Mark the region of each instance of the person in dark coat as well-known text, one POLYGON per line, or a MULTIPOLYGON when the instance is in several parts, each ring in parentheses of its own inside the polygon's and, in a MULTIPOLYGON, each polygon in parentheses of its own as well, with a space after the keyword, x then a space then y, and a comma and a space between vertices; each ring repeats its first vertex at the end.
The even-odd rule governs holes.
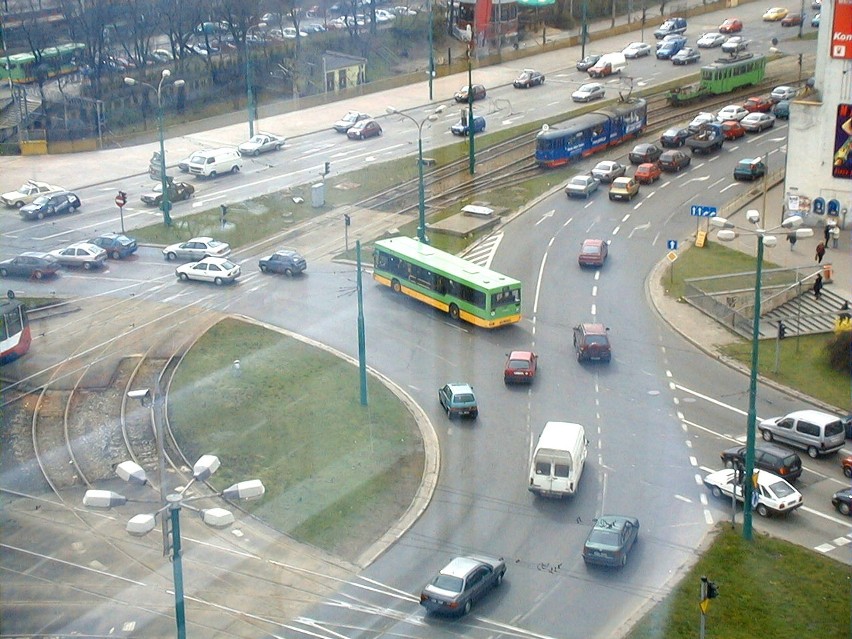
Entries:
POLYGON ((819 263, 821 263, 823 258, 825 254, 825 243, 820 242, 816 248, 815 260, 819 263))
POLYGON ((821 296, 821 291, 823 287, 823 278, 821 274, 818 274, 816 278, 812 289, 814 293, 816 300, 820 300, 821 296))
POLYGON ((826 224, 824 228, 824 244, 826 248, 828 247, 830 236, 831 238, 831 231, 832 227, 830 224, 826 224))

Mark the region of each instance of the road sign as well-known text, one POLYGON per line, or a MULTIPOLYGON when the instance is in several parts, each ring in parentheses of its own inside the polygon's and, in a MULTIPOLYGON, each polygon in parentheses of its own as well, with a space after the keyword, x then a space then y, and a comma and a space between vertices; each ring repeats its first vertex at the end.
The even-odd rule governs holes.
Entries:
POLYGON ((716 216, 717 212, 717 208, 713 206, 693 205, 690 209, 690 216, 707 217, 712 217, 716 216))
POLYGON ((678 246, 678 244, 677 240, 668 240, 667 243, 667 249, 671 251, 673 251, 677 250, 678 246))
POLYGON ((678 254, 674 251, 670 251, 666 256, 669 261, 673 263, 677 258, 678 260, 678 254))
POLYGON ((118 195, 115 198, 115 203, 119 208, 123 207, 126 203, 126 194, 123 192, 119 191, 118 195))

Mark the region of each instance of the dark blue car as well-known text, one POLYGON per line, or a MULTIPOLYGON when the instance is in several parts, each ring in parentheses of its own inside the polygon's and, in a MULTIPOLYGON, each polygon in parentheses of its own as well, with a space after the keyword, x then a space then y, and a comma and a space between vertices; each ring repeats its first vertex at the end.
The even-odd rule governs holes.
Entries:
POLYGON ((121 234, 111 233, 106 233, 90 240, 89 242, 104 249, 109 257, 113 259, 123 259, 133 254, 138 248, 137 241, 134 239, 121 234))
MULTIPOLYGON (((467 117, 452 126, 451 131, 454 135, 463 136, 469 135, 469 128, 467 122, 467 117)), ((474 133, 478 133, 486 129, 486 119, 482 116, 475 116, 473 120, 473 129, 474 133)))
POLYGON ((670 59, 678 52, 685 47, 687 40, 684 36, 667 36, 657 49, 656 54, 657 59, 670 59))

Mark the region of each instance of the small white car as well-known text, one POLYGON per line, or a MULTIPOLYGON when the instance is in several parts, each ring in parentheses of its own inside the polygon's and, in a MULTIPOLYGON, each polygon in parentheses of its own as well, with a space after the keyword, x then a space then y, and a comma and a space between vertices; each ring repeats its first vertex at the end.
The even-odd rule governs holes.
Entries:
POLYGON ((740 105, 728 105, 721 109, 716 116, 717 121, 722 122, 734 120, 739 121, 743 120, 749 113, 745 108, 740 105))
POLYGON ((636 59, 642 57, 651 55, 652 49, 649 44, 642 42, 632 42, 622 50, 624 57, 630 59, 636 59))
POLYGON ((274 134, 256 134, 247 141, 238 145, 238 151, 244 155, 257 156, 262 153, 280 150, 285 145, 285 138, 274 134))
POLYGON ((616 161, 601 161, 591 171, 592 176, 605 183, 610 183, 617 178, 626 175, 626 166, 616 161))
POLYGON ((747 115, 740 122, 741 127, 749 132, 761 132, 766 129, 774 127, 776 117, 768 113, 755 112, 747 115))
POLYGON ((716 121, 716 115, 709 112, 700 112, 689 124, 687 128, 690 133, 696 133, 702 126, 702 125, 716 121))
POLYGON ((726 53, 734 54, 747 49, 749 42, 741 36, 730 36, 722 45, 722 51, 726 53))
POLYGON ((704 33, 697 41, 697 46, 700 48, 714 48, 722 45, 727 39, 725 35, 718 33, 704 33))
POLYGON ((206 257, 216 257, 223 258, 228 256, 232 252, 229 244, 207 237, 196 237, 182 243, 173 244, 166 247, 161 251, 167 260, 183 259, 196 260, 200 260, 206 257))
POLYGON ((240 266, 225 258, 207 257, 197 262, 187 263, 176 268, 175 274, 181 281, 195 280, 213 283, 218 286, 235 281, 241 274, 240 266))
MULTIPOLYGON (((764 470, 754 470, 757 477, 757 486, 753 494, 756 495, 754 508, 760 516, 766 517, 772 514, 785 515, 803 505, 803 496, 790 483, 778 476, 764 470)), ((726 468, 709 474, 702 481, 716 498, 727 497, 729 500, 735 491, 737 501, 743 502, 743 484, 738 481, 734 486, 735 470, 726 468)))
POLYGON ((605 91, 603 85, 599 83, 588 83, 579 87, 579 89, 573 92, 571 96, 574 102, 588 102, 597 99, 602 99, 605 95, 605 91))
POLYGON ((49 252, 62 266, 69 267, 81 267, 87 270, 104 267, 107 259, 107 254, 105 250, 99 246, 86 242, 78 242, 63 248, 49 252))
POLYGON ((783 100, 789 100, 795 98, 798 92, 797 88, 789 86, 779 86, 774 88, 770 94, 770 99, 775 102, 783 100))
POLYGON ((0 198, 7 207, 14 207, 19 209, 25 205, 33 202, 37 197, 65 190, 61 187, 56 186, 43 182, 29 180, 14 191, 3 194, 0 198))

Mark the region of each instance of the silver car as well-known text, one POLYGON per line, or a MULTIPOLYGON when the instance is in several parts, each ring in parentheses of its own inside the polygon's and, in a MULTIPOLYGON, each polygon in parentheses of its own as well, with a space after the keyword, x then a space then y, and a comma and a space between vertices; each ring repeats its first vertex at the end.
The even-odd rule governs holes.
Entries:
POLYGON ((600 184, 600 180, 596 177, 592 175, 579 175, 572 178, 565 188, 566 195, 570 198, 575 197, 588 198, 591 194, 597 190, 600 184))
POLYGON ((626 175, 626 166, 616 161, 601 161, 592 170, 591 174, 602 182, 610 183, 617 178, 626 175))
POLYGON ((70 245, 64 248, 51 251, 50 255, 56 259, 62 266, 69 267, 82 267, 87 270, 103 267, 106 262, 107 254, 104 249, 96 245, 86 242, 79 242, 70 245))
POLYGON ((747 115, 740 122, 742 128, 750 132, 760 132, 766 129, 774 127, 775 121, 775 116, 767 113, 754 112, 747 115))
POLYGON ((605 91, 603 85, 599 83, 588 83, 583 85, 577 90, 572 93, 572 100, 576 102, 588 102, 597 99, 602 99, 605 95, 605 91))
POLYGON ((229 244, 207 237, 198 237, 190 239, 186 242, 170 245, 162 250, 163 255, 167 260, 184 259, 196 261, 200 260, 206 257, 218 257, 223 258, 228 256, 232 252, 229 244))
POLYGON ((248 141, 238 145, 238 150, 242 155, 256 156, 262 153, 280 150, 285 145, 285 138, 271 134, 259 134, 251 137, 248 141))
POLYGON ((781 442, 800 448, 805 449, 811 458, 836 452, 844 446, 846 441, 844 424, 840 418, 830 414, 815 410, 801 410, 790 413, 786 416, 767 419, 760 422, 758 429, 763 439, 768 442, 776 441, 781 442))

